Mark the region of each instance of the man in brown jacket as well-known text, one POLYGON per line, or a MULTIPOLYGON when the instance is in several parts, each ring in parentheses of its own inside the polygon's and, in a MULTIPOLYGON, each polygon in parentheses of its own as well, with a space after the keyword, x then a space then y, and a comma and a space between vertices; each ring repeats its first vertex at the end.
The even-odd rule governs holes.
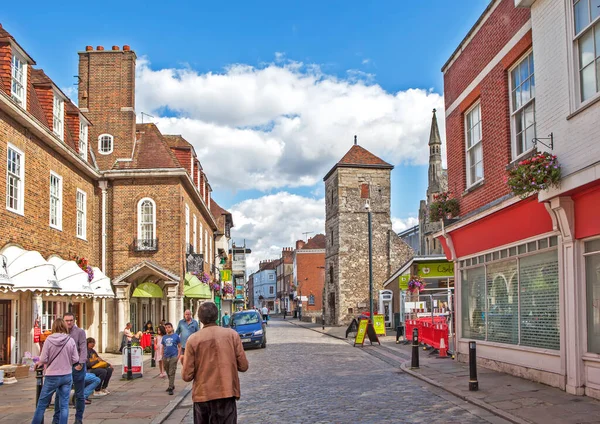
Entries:
POLYGON ((194 402, 194 424, 213 423, 233 424, 237 423, 237 413, 236 400, 240 398, 240 387, 238 371, 245 372, 248 368, 248 362, 238 333, 231 329, 221 327, 216 324, 218 317, 218 310, 214 302, 203 302, 199 308, 199 318, 204 326, 201 330, 191 335, 187 341, 182 370, 182 377, 185 382, 193 381, 192 397, 194 402))

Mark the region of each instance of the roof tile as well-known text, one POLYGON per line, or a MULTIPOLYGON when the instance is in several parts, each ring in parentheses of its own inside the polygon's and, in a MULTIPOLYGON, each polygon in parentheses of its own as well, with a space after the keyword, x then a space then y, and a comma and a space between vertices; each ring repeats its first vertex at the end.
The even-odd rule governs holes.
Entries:
POLYGON ((325 249, 326 247, 326 238, 324 234, 318 234, 313 237, 309 239, 307 243, 300 249, 302 250, 313 249, 325 249))

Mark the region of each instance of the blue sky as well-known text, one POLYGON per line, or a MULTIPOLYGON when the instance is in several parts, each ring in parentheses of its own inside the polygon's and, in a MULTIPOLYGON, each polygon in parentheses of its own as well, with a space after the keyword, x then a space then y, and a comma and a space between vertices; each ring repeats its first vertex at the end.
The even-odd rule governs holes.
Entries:
MULTIPOLYGON (((488 4, 490 0, 464 0, 421 2, 393 1, 332 1, 126 2, 108 1, 98 3, 30 1, 27 14, 19 2, 5 2, 0 13, 0 22, 60 87, 74 91, 78 55, 87 46, 130 45, 138 54, 137 112, 151 113, 164 133, 181 133, 195 145, 215 191, 214 198, 227 208, 234 208, 238 235, 256 242, 255 249, 267 255, 294 241, 303 231, 322 231, 318 217, 322 203, 324 174, 352 145, 352 135, 358 132, 359 144, 396 166, 392 176, 393 197, 392 216, 406 225, 417 215, 419 200, 424 197, 427 183, 426 146, 432 107, 443 108, 443 81, 440 69, 488 4), (292 236, 279 238, 257 224, 276 200, 299 209, 316 210, 312 215, 305 211, 304 220, 291 230, 292 236), (161 89, 168 84, 178 86, 180 97, 161 89)), ((283 222, 283 217, 270 216, 264 222, 283 222)), ((280 232, 293 227, 292 223, 282 223, 280 232)), ((443 110, 437 117, 443 122, 443 110)))

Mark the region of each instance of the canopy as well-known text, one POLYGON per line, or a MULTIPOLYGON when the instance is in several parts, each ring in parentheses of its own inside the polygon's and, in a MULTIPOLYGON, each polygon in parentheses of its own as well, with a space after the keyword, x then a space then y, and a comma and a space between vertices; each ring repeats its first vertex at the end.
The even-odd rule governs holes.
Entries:
POLYGON ((67 261, 57 256, 53 256, 47 261, 55 267, 58 284, 61 289, 60 295, 89 297, 93 296, 93 292, 90 286, 88 274, 79 267, 75 261, 67 261))
POLYGON ((11 289, 14 285, 10 280, 8 275, 7 266, 7 260, 5 256, 4 255, 0 255, 0 290, 6 291, 7 289, 11 289))
POLYGON ((212 299, 212 295, 211 290, 208 284, 203 283, 194 275, 190 273, 185 273, 184 290, 184 296, 191 298, 212 299))
POLYGON ((133 292, 132 297, 153 298, 163 298, 163 292, 161 288, 157 284, 150 282, 146 282, 138 285, 133 292))
POLYGON ((43 291, 56 292, 60 290, 55 273, 55 267, 44 259, 38 251, 28 251, 16 246, 8 246, 2 253, 6 258, 7 262, 6 267, 10 281, 15 285, 11 289, 18 291, 43 291))
POLYGON ((94 278, 90 284, 90 286, 94 293, 94 297, 101 298, 114 298, 115 296, 114 292, 112 288, 110 280, 99 268, 95 267, 93 268, 94 274, 94 278))

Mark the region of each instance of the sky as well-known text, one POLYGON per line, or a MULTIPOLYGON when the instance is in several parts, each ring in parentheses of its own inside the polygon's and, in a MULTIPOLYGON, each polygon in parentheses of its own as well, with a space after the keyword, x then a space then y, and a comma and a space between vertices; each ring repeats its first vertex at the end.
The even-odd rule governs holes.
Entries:
POLYGON ((355 134, 360 145, 395 166, 392 175, 392 220, 394 229, 399 232, 417 223, 419 201, 424 198, 427 185, 428 141, 432 112, 436 107, 445 156, 443 81, 441 68, 487 6, 490 0, 464 0, 419 2, 397 1, 263 1, 195 2, 184 0, 169 4, 163 1, 82 3, 68 0, 52 3, 30 0, 27 15, 19 2, 6 2, 0 11, 0 23, 75 102, 78 55, 88 45, 105 47, 129 45, 137 53, 136 86, 136 112, 140 121, 143 111, 145 122, 154 121, 164 134, 181 134, 193 144, 212 187, 214 200, 234 215, 233 239, 238 245, 244 242, 253 250, 248 269, 255 270, 260 260, 278 258, 283 247, 294 246, 296 241, 324 231, 324 176, 352 146, 355 134))

